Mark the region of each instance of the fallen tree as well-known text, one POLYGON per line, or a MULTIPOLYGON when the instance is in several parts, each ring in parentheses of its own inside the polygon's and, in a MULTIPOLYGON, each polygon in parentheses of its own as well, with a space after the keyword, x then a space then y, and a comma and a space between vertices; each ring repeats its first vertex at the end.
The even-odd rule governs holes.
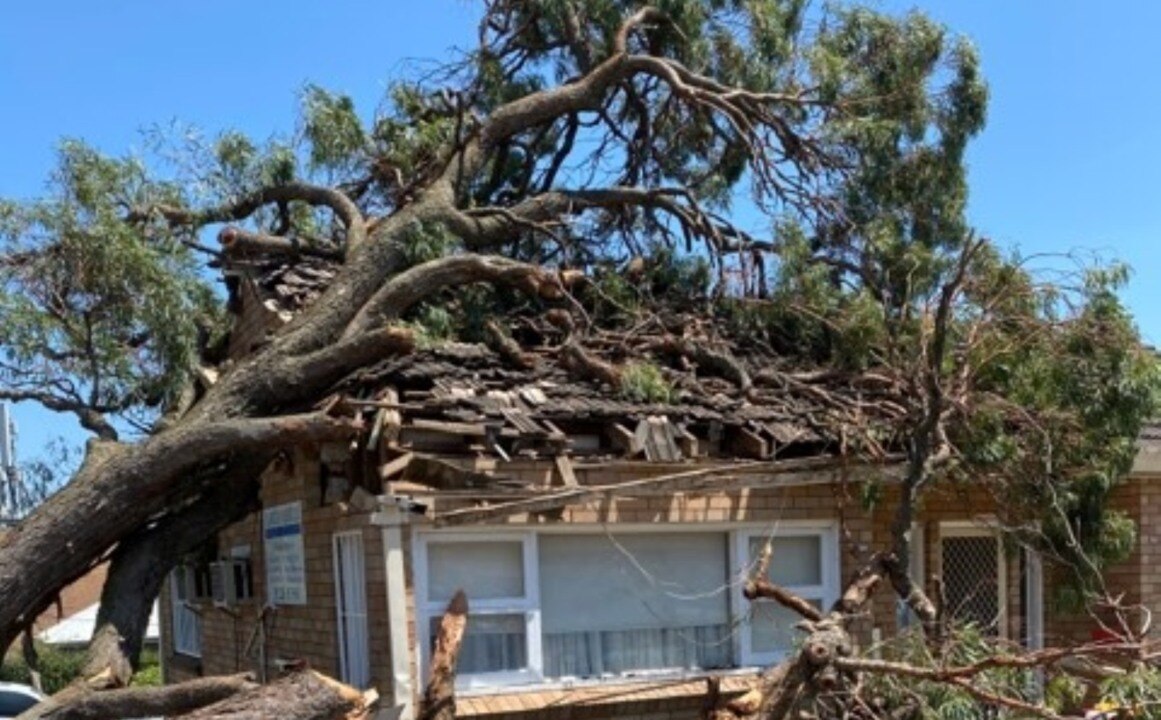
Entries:
MULTIPOLYGON (((1152 407, 1155 372, 1114 292, 1121 274, 1101 269, 1073 287, 1046 284, 966 226, 963 152, 983 124, 986 95, 973 50, 918 14, 899 19, 861 9, 826 11, 826 23, 810 22, 802 3, 668 3, 666 11, 627 4, 496 0, 484 5, 479 49, 443 77, 447 86, 400 82, 387 112, 366 129, 346 99, 315 88, 306 93, 305 147, 262 147, 229 132, 199 158, 197 177, 158 178, 136 161, 107 158, 77 143, 65 146, 54 197, 5 205, 0 213, 0 324, 8 329, 0 362, 0 400, 30 400, 75 416, 93 435, 81 467, 63 489, 0 540, 0 645, 7 646, 66 585, 106 557, 114 559, 83 685, 120 692, 130 681, 148 611, 143 601, 184 553, 252 507, 254 478, 281 450, 303 443, 352 440, 362 431, 362 415, 351 404, 328 402, 335 384, 359 369, 424 343, 456 338, 484 339, 522 363, 527 345, 551 346, 575 372, 609 384, 611 393, 665 391, 666 371, 726 379, 745 395, 764 385, 813 392, 831 409, 815 421, 837 455, 875 459, 902 453, 905 471, 891 542, 868 567, 912 608, 934 640, 943 632, 938 610, 907 570, 913 511, 927 487, 947 481, 977 482, 1005 497, 1015 535, 1072 567, 1084 593, 1098 591, 1100 566, 1125 544, 1106 541, 1126 526, 1101 508, 1109 490, 1131 460, 1136 429, 1152 407), (255 256, 333 263, 327 287, 269 336, 227 358, 224 313, 202 278, 202 265, 252 262, 255 256), (749 184, 751 211, 765 213, 770 232, 756 237, 728 219, 736 189, 749 184), (827 390, 835 377, 867 397, 892 423, 888 431, 868 426, 865 409, 827 390), (222 226, 220 249, 202 244, 203 230, 222 226), (213 197, 194 199, 183 187, 195 182, 213 197), (123 439, 127 425, 146 434, 140 441, 123 439)), ((781 671, 762 713, 777 718, 813 686, 812 698, 858 683, 849 661, 816 663, 805 657, 781 671)), ((847 619, 812 616, 811 642, 837 658, 847 619)))

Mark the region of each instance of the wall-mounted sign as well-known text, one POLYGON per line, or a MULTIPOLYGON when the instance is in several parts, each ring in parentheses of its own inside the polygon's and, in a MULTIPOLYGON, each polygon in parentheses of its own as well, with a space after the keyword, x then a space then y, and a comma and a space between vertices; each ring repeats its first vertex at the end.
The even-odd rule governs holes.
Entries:
POLYGON ((294 502, 263 509, 263 532, 267 587, 267 602, 274 605, 306 605, 305 563, 303 544, 301 503, 294 502))

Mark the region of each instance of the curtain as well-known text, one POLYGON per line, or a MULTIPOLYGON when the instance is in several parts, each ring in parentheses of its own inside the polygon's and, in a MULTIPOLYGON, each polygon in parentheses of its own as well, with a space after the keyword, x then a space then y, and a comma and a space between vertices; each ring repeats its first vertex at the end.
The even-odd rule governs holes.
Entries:
POLYGON ((707 625, 693 627, 559 633, 544 633, 543 652, 545 677, 591 677, 609 674, 621 674, 653 669, 708 669, 729 667, 732 663, 732 645, 729 625, 707 625))
MULTIPOLYGON (((526 628, 524 614, 506 614, 498 615, 469 613, 466 632, 461 647, 457 668, 461 674, 470 674, 524 670, 528 667, 526 628)), ((439 617, 432 620, 430 635, 433 643, 438 634, 439 617)))
POLYGON ((538 538, 542 621, 542 650, 545 677, 585 677, 655 670, 722 668, 730 665, 733 656, 729 613, 728 534, 712 532, 614 534, 610 535, 542 535, 538 538))

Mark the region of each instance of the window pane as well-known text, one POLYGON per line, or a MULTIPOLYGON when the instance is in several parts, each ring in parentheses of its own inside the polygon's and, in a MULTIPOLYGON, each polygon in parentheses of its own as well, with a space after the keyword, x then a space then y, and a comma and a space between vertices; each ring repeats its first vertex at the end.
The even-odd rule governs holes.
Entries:
POLYGON ((548 677, 576 676, 583 677, 650 669, 716 668, 729 666, 732 658, 728 605, 728 541, 724 533, 648 534, 607 536, 603 535, 544 535, 539 538, 540 583, 545 673, 548 677))
POLYGON ((986 537, 973 536, 961 537, 942 537, 942 573, 945 584, 945 608, 949 615, 960 623, 973 623, 990 635, 995 635, 999 630, 1000 608, 998 563, 999 553, 999 540, 996 536, 986 537))
POLYGON ((470 605, 473 600, 503 598, 519 598, 525 595, 523 572, 523 544, 515 541, 503 542, 480 541, 476 542, 435 542, 427 544, 429 586, 427 600, 441 602, 449 600, 459 588, 465 591, 470 605))
MULTIPOLYGON (((774 537, 772 544, 772 553, 768 577, 772 583, 785 586, 822 585, 821 548, 821 537, 816 535, 806 536, 774 537)), ((766 542, 765 537, 752 537, 750 541, 750 555, 752 562, 759 557, 766 542)))
MULTIPOLYGON (((783 652, 791 649, 796 641, 802 638, 802 633, 793 626, 804 618, 795 612, 773 601, 756 601, 751 604, 751 616, 749 621, 752 652, 757 653, 783 652)), ((821 602, 816 599, 807 599, 811 604, 821 608, 821 602)))
MULTIPOLYGON (((467 625, 457 664, 457 673, 470 674, 523 670, 527 668, 527 643, 524 614, 498 615, 483 615, 469 614, 467 625)), ((430 647, 433 648, 438 632, 440 618, 432 618, 430 628, 430 647)))

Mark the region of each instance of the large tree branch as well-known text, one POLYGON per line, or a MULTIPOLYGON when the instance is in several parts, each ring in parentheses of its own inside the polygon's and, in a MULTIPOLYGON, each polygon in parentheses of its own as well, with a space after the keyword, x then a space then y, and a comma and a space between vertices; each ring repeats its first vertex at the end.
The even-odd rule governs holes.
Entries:
POLYGON ((7 648, 23 626, 69 581, 85 572, 96 557, 198 488, 182 488, 181 481, 205 465, 252 453, 269 457, 279 449, 301 443, 349 438, 355 430, 351 421, 314 413, 270 418, 231 419, 212 423, 183 424, 134 446, 105 443, 91 443, 84 463, 71 482, 0 540, 0 587, 4 587, 5 601, 0 607, 0 644, 7 648), (53 563, 42 561, 51 555, 53 563))
POLYGON ((266 466, 265 457, 242 458, 223 470, 223 475, 209 480, 212 484, 201 497, 151 526, 121 541, 112 555, 92 638, 81 675, 91 686, 94 678, 111 687, 127 686, 137 666, 144 636, 153 605, 169 572, 183 556, 191 552, 220 529, 243 518, 257 507, 258 478, 266 466))
POLYGON ((333 260, 341 260, 343 253, 341 248, 322 246, 303 242, 296 238, 252 232, 230 225, 220 232, 218 238, 223 247, 223 252, 232 259, 282 257, 296 258, 303 256, 310 256, 333 260))
POLYGON ((366 694, 310 670, 295 672, 269 684, 248 688, 212 705, 206 705, 179 717, 191 720, 253 720, 257 718, 277 718, 281 720, 369 720, 377 695, 372 690, 366 694))
POLYGON ((118 440, 118 433, 106 418, 104 410, 98 409, 79 400, 72 400, 44 391, 9 389, 0 388, 0 400, 15 402, 29 401, 34 402, 50 410, 74 415, 83 428, 93 433, 102 440, 113 441, 118 440))
POLYGON ((440 623, 432 654, 430 676, 424 690, 420 708, 419 720, 456 720, 455 700, 455 681, 457 661, 468 622, 468 600, 463 590, 458 590, 450 601, 440 623))
POLYGON ((423 298, 431 296, 446 288, 479 282, 502 284, 516 288, 534 297, 557 299, 563 295, 561 278, 537 266, 497 256, 466 254, 441 258, 412 267, 393 278, 369 300, 344 333, 343 339, 355 337, 371 328, 391 321, 423 298))
POLYGON ((606 188, 560 189, 538 194, 510 207, 502 208, 485 208, 453 213, 448 222, 451 229, 471 248, 484 248, 510 238, 514 233, 538 227, 592 209, 619 210, 634 208, 660 210, 675 219, 687 237, 702 237, 717 253, 776 249, 772 243, 758 240, 724 220, 704 210, 689 191, 682 188, 646 188, 623 186, 612 186, 606 188))
POLYGON ((357 205, 344 193, 338 189, 297 182, 263 188, 224 205, 197 210, 165 205, 156 205, 132 210, 125 219, 130 222, 145 220, 156 213, 171 225, 198 228, 211 224, 243 220, 265 205, 273 203, 301 202, 314 206, 330 207, 346 229, 346 247, 348 251, 362 243, 367 237, 366 221, 357 205))

